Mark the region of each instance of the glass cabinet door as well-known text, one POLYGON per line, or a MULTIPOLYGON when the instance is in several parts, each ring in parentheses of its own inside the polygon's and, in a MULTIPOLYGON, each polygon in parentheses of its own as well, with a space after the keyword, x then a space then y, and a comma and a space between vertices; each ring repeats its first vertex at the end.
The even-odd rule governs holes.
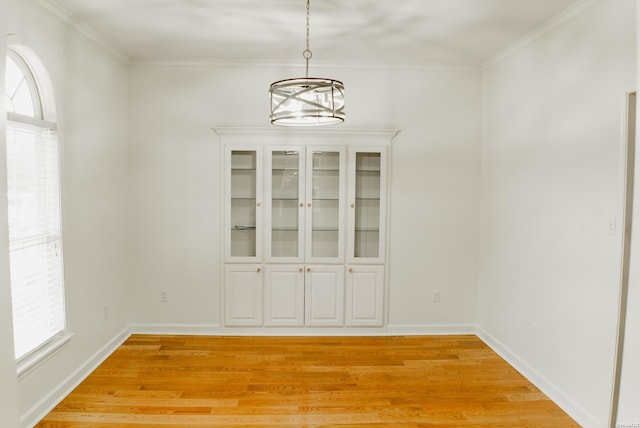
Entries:
POLYGON ((344 220, 343 207, 345 183, 345 152, 339 149, 319 150, 309 149, 307 153, 309 173, 308 173, 306 197, 307 201, 307 258, 314 261, 341 261, 343 257, 344 233, 344 220))
POLYGON ((384 254, 384 244, 385 194, 386 183, 384 167, 386 160, 383 151, 352 151, 350 158, 350 174, 352 178, 352 185, 350 199, 349 257, 351 261, 363 260, 383 262, 384 254))
POLYGON ((267 200, 270 206, 267 213, 268 217, 267 234, 267 258, 272 261, 285 262, 293 262, 303 260, 304 210, 304 153, 301 149, 292 147, 286 149, 273 149, 268 153, 267 162, 267 200))
POLYGON ((260 154, 258 150, 233 149, 228 151, 226 160, 228 168, 226 191, 228 200, 226 218, 226 252, 227 258, 233 261, 257 261, 260 256, 260 228, 261 220, 260 199, 261 195, 259 178, 261 177, 261 171, 260 154))

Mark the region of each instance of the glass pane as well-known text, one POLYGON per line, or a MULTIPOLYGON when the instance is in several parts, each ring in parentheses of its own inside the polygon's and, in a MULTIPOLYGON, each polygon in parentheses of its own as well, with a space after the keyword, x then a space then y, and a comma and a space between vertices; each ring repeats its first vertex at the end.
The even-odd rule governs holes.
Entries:
POLYGON ((354 253, 354 257, 378 257, 379 253, 380 211, 380 175, 381 153, 357 153, 356 156, 355 186, 356 204, 355 208, 354 253))
POLYGON ((256 200, 257 178, 256 164, 257 156, 255 151, 231 151, 231 168, 230 181, 231 192, 230 199, 231 214, 230 218, 231 234, 231 256, 240 257, 256 257, 256 200))
POLYGON ((25 73, 11 57, 7 55, 6 59, 5 78, 5 105, 7 111, 33 117, 35 117, 34 102, 34 97, 30 89, 25 73))
POLYGON ((297 257, 299 246, 299 202, 300 198, 299 191, 299 169, 300 153, 296 151, 273 151, 272 156, 272 193, 271 256, 276 257, 297 257))
POLYGON ((312 257, 339 257, 339 241, 338 237, 340 205, 339 201, 340 189, 340 152, 314 152, 312 156, 312 237, 311 253, 312 257))

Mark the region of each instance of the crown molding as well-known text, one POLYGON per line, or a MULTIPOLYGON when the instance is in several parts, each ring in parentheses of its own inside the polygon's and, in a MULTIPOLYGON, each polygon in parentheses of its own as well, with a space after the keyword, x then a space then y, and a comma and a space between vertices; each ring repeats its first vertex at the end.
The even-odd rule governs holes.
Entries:
POLYGON ((576 17, 602 0, 581 0, 566 9, 540 26, 538 28, 491 57, 479 67, 483 72, 489 68, 504 61, 519 51, 541 38, 568 21, 576 17))
POLYGON ((130 64, 131 60, 128 56, 114 46, 113 43, 98 33, 87 25, 76 20, 72 14, 54 0, 32 0, 34 4, 69 25, 74 29, 85 36, 89 39, 97 44, 119 60, 126 64, 130 64))
MULTIPOLYGON (((250 59, 246 60, 238 59, 231 60, 227 59, 187 59, 174 60, 131 60, 130 65, 134 67, 145 68, 153 68, 157 67, 172 68, 242 67, 244 68, 257 67, 304 69, 304 63, 297 61, 260 60, 250 59)), ((318 61, 313 64, 313 70, 340 69, 394 71, 443 71, 480 72, 480 67, 474 64, 454 65, 427 63, 411 63, 379 61, 375 62, 337 61, 318 61)))

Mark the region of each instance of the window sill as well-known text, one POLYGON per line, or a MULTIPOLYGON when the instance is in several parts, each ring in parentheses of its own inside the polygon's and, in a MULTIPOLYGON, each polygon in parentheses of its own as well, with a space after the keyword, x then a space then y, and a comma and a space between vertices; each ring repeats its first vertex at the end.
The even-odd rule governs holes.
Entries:
POLYGON ((66 331, 64 334, 54 339, 50 342, 19 362, 17 364, 17 375, 19 379, 27 375, 36 368, 67 346, 74 334, 66 331))

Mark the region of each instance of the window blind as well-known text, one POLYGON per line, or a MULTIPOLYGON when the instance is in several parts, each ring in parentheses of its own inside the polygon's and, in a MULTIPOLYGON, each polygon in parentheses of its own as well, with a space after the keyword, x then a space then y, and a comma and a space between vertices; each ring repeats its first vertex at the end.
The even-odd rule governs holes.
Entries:
POLYGON ((57 137, 55 131, 12 121, 7 121, 7 170, 10 260, 15 348, 15 355, 18 360, 36 350, 65 330, 60 203, 60 191, 57 137))

